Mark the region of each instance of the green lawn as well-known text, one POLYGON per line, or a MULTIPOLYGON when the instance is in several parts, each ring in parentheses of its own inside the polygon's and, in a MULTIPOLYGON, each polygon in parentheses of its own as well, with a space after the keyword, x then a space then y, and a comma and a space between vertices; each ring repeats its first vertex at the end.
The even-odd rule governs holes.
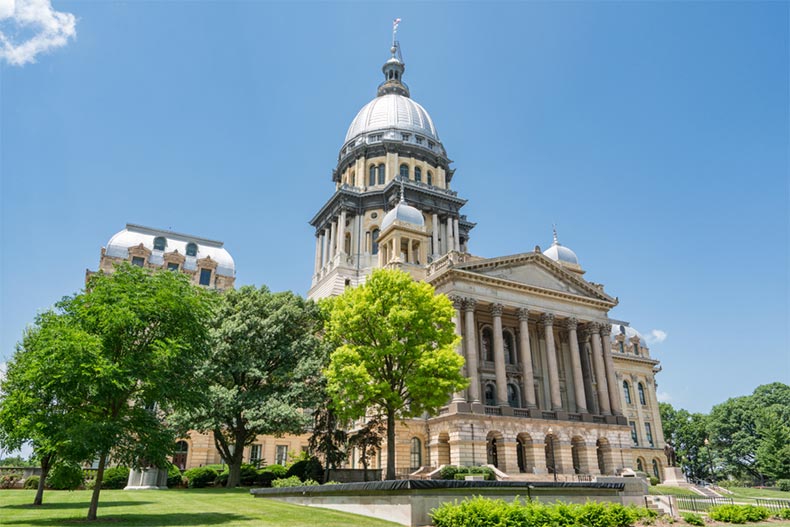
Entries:
POLYGON ((732 499, 757 498, 771 498, 790 499, 790 492, 775 490, 744 487, 731 487, 727 489, 733 493, 731 494, 723 494, 726 496, 734 498, 732 499))
MULTIPOLYGON (((161 491, 136 491, 102 490, 98 511, 99 521, 88 525, 112 527, 139 526, 151 527, 166 526, 216 526, 339 527, 391 527, 398 524, 356 515, 317 508, 303 507, 250 496, 249 489, 180 489, 161 491)), ((83 521, 87 514, 91 491, 45 491, 43 507, 30 506, 36 492, 24 490, 0 490, 0 526, 55 526, 89 524, 83 521)))

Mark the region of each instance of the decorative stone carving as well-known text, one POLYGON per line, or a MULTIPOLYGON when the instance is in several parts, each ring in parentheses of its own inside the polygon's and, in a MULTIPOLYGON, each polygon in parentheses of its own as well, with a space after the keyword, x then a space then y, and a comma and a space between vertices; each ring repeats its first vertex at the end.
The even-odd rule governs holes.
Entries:
POLYGON ((539 322, 544 326, 552 326, 555 318, 554 314, 550 313, 545 313, 540 316, 539 322))
POLYGON ((517 314, 519 321, 527 321, 529 317, 529 312, 527 308, 521 308, 517 309, 517 314))
POLYGON ((596 322, 592 322, 588 324, 589 330, 592 335, 600 335, 601 325, 600 323, 596 322))
POLYGON ((578 321, 576 318, 572 317, 565 321, 565 328, 569 331, 574 331, 577 329, 578 325, 578 321))
POLYGON ((465 311, 469 312, 473 312, 475 308, 477 301, 476 299, 470 297, 463 299, 463 306, 465 311))
POLYGON ((449 299, 452 303, 455 309, 460 311, 463 307, 464 303, 464 298, 459 296, 454 295, 450 296, 449 295, 449 299))
POLYGON ((602 323, 600 324, 599 325, 600 329, 600 333, 602 337, 610 337, 612 328, 611 324, 606 323, 602 323))
POLYGON ((501 317, 502 314, 505 307, 501 304, 496 303, 498 304, 493 304, 491 307, 491 314, 496 317, 501 317))

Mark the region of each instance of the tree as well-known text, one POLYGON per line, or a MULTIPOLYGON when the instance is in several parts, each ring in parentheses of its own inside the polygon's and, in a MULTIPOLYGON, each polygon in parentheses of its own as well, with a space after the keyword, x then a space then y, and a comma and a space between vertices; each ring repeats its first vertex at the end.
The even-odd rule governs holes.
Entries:
POLYGON ((436 294, 430 284, 413 281, 406 272, 380 269, 371 274, 364 285, 346 290, 342 295, 327 301, 328 318, 326 332, 327 339, 335 346, 326 373, 328 381, 327 387, 341 418, 356 419, 372 414, 386 416, 387 436, 387 479, 395 478, 395 419, 415 417, 427 412, 434 413, 447 402, 451 394, 469 385, 460 372, 465 360, 453 350, 461 338, 456 336, 452 320, 453 306, 447 297, 436 294))
POLYGON ((54 364, 63 363, 49 386, 57 403, 68 410, 68 431, 74 452, 89 452, 99 460, 97 475, 88 513, 88 520, 95 520, 104 471, 108 459, 139 468, 147 466, 165 466, 175 444, 175 432, 164 419, 168 412, 196 403, 201 388, 194 383, 194 365, 201 362, 207 351, 207 324, 214 294, 191 285, 186 275, 166 271, 152 272, 123 263, 111 274, 99 273, 91 277, 84 292, 65 298, 55 306, 60 331, 53 338, 36 342, 37 355, 54 364))
POLYGON ((243 448, 253 442, 258 435, 269 434, 302 433, 310 419, 303 409, 312 406, 322 394, 320 376, 324 348, 318 336, 322 324, 319 310, 315 304, 290 292, 272 293, 266 288, 245 287, 224 294, 211 324, 212 352, 200 369, 197 383, 204 387, 205 393, 200 405, 180 415, 177 420, 201 432, 212 432, 217 450, 229 467, 228 488, 239 486, 243 448))
POLYGON ((684 409, 676 410, 668 403, 659 403, 659 407, 664 435, 667 441, 671 441, 675 449, 679 465, 690 479, 705 480, 711 479, 711 473, 713 462, 713 452, 710 445, 704 445, 707 437, 707 416, 699 413, 690 413, 684 409))
POLYGON ((329 481, 330 470, 335 469, 340 463, 346 459, 346 453, 347 434, 335 411, 329 398, 325 397, 324 401, 313 411, 313 428, 308 442, 308 446, 311 453, 323 459, 324 469, 324 482, 329 481))
POLYGON ((367 421, 365 425, 349 437, 349 446, 357 449, 359 453, 359 459, 363 466, 363 477, 364 481, 368 481, 368 468, 370 457, 381 447, 382 437, 386 430, 383 422, 379 417, 375 417, 367 421))
POLYGON ((33 505, 42 505, 45 482, 50 469, 58 458, 83 458, 89 455, 73 437, 79 424, 77 412, 82 404, 81 400, 74 400, 73 394, 91 382, 91 372, 82 366, 85 358, 91 356, 99 346, 98 339, 84 332, 64 315, 49 311, 37 316, 35 324, 27 329, 8 367, 7 374, 0 384, 0 444, 13 451, 30 442, 42 471, 33 505))

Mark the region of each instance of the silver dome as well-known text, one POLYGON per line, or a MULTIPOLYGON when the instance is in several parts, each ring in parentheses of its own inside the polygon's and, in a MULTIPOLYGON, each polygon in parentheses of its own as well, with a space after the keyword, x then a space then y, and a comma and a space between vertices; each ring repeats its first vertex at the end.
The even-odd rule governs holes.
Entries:
POLYGON ((557 236, 556 229, 554 229, 553 240, 553 244, 547 249, 542 254, 557 262, 565 263, 580 266, 578 258, 574 251, 560 244, 557 236))
POLYGON ((386 214, 382 221, 381 228, 382 232, 396 221, 399 221, 421 227, 424 227, 425 222, 422 213, 417 209, 409 205, 404 201, 400 201, 397 205, 386 214))
POLYGON ((373 132, 392 130, 410 132, 421 135, 428 139, 439 142, 438 134, 431 118, 427 111, 419 104, 408 97, 394 93, 388 93, 372 100, 359 111, 348 129, 344 143, 359 136, 373 132))

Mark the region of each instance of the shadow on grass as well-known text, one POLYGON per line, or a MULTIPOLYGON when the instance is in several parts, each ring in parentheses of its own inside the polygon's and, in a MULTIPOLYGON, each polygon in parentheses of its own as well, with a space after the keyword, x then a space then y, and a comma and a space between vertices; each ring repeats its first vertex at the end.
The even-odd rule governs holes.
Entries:
MULTIPOLYGON (((9 505, 0 506, 0 510, 5 509, 42 510, 40 511, 63 509, 76 509, 83 508, 87 510, 91 502, 87 501, 62 503, 47 503, 46 501, 41 505, 34 506, 30 503, 9 505)), ((107 507, 146 505, 153 503, 148 501, 123 501, 105 502, 99 501, 99 509, 107 507)))
POLYGON ((237 514, 208 512, 202 513, 124 514, 115 516, 99 514, 97 521, 89 522, 83 518, 75 519, 56 518, 36 519, 27 519, 16 521, 3 520, 3 525, 15 525, 19 524, 39 526, 55 526, 74 525, 99 526, 105 524, 119 527, 128 525, 152 527, 208 525, 219 525, 250 520, 249 517, 237 514))

